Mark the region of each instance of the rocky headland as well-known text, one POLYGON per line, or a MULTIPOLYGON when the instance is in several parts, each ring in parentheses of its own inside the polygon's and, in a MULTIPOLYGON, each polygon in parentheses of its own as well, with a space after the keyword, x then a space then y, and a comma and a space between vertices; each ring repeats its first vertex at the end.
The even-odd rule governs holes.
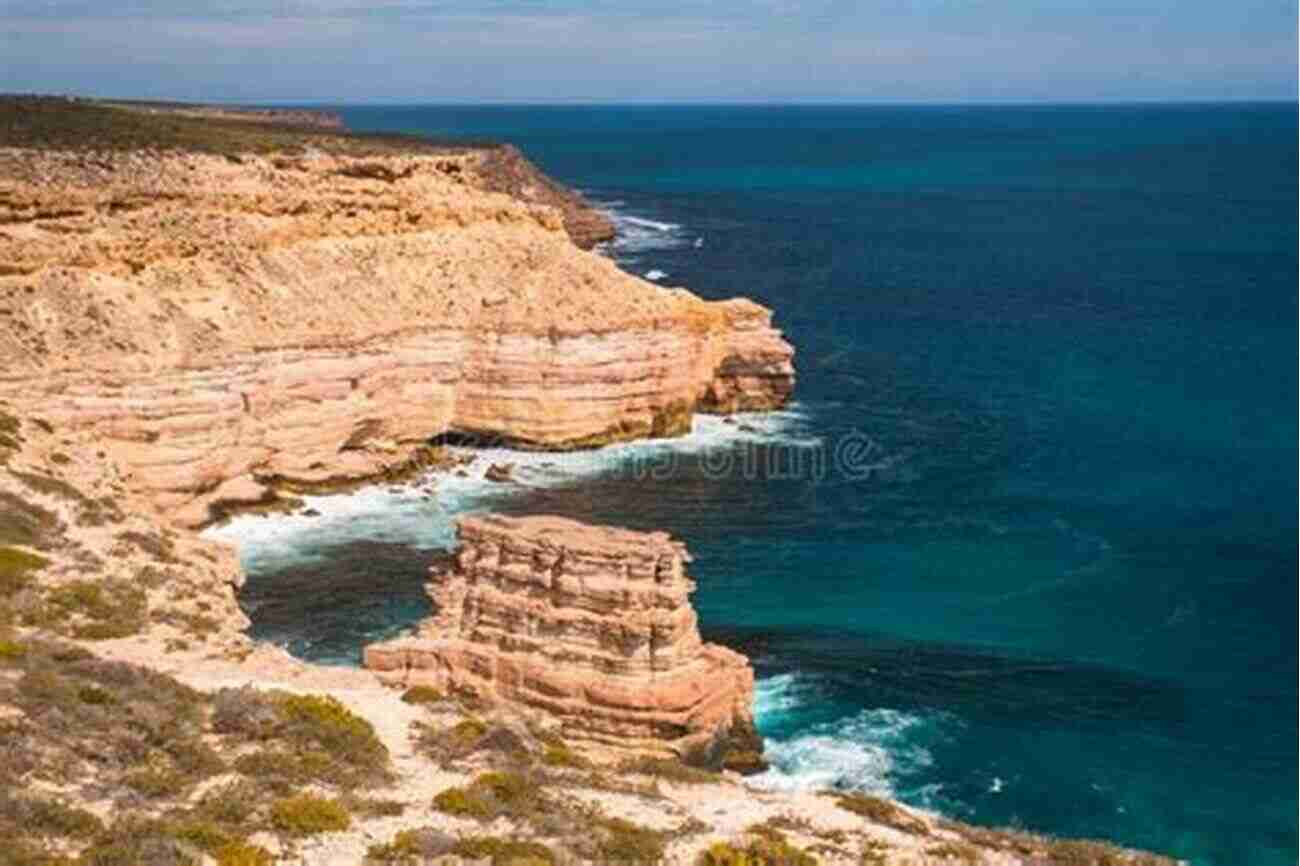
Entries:
POLYGON ((0 97, 0 864, 443 864, 676 863, 712 866, 791 863, 1165 863, 1106 845, 969 827, 866 794, 762 791, 735 774, 762 766, 752 725, 752 671, 743 656, 699 639, 682 544, 662 535, 541 518, 467 517, 453 563, 431 575, 436 614, 416 635, 368 649, 369 670, 318 668, 248 639, 236 593, 243 580, 235 550, 192 531, 231 508, 272 507, 298 490, 325 490, 422 471, 448 459, 440 441, 504 441, 519 447, 564 450, 687 431, 692 413, 777 408, 791 397, 794 355, 764 308, 743 299, 713 302, 629 276, 589 247, 610 234, 609 222, 506 147, 351 135, 333 123, 191 107, 0 97))
POLYGON ((567 449, 686 432, 693 412, 777 407, 788 399, 793 385, 792 349, 772 326, 770 311, 743 299, 713 302, 631 277, 604 257, 577 249, 566 229, 565 210, 545 203, 550 184, 513 150, 369 153, 366 138, 356 149, 300 148, 284 154, 0 149, 0 398, 24 414, 38 414, 68 437, 93 442, 165 521, 193 527, 213 518, 212 508, 266 501, 283 489, 318 488, 388 475, 425 457, 421 450, 440 434, 455 433, 546 449, 567 449))

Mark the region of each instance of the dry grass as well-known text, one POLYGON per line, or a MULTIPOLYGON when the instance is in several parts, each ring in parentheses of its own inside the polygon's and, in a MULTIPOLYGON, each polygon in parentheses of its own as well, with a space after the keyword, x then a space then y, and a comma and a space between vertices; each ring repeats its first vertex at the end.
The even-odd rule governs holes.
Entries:
POLYGON ((44 551, 52 550, 60 546, 62 525, 56 515, 44 508, 7 491, 0 491, 0 545, 26 547, 44 551))
POLYGON ((617 771, 622 774, 647 776, 657 781, 679 784, 714 784, 723 780, 717 773, 689 766, 676 759, 649 755, 643 755, 627 759, 618 765, 617 771))
POLYGON ((32 586, 32 576, 50 563, 45 557, 16 548, 5 546, 0 548, 0 596, 10 598, 19 592, 32 586))
POLYGON ((767 824, 752 826, 745 836, 731 842, 718 842, 701 852, 697 859, 697 866, 817 866, 818 860, 813 854, 790 843, 783 833, 767 824))
POLYGON ((43 628, 55 633, 86 640, 100 640, 126 637, 137 633, 145 626, 148 609, 146 595, 142 589, 126 581, 78 579, 46 588, 39 603, 26 610, 22 617, 24 624, 43 628))
POLYGON ((353 813, 370 816, 399 814, 404 804, 361 796, 352 789, 390 779, 387 753, 368 723, 331 698, 234 689, 219 698, 196 692, 151 669, 98 659, 85 649, 29 639, 5 639, 0 660, 0 701, 21 713, 0 723, 0 837, 7 840, 0 863, 58 863, 55 852, 80 852, 77 865, 189 864, 198 850, 229 866, 261 866, 269 855, 247 842, 249 835, 260 830, 295 836, 341 828, 353 813), (115 821, 107 825, 71 804, 82 797, 113 800, 115 821), (68 797, 42 799, 16 794, 42 784, 67 787, 68 797), (240 776, 193 797, 198 785, 232 769, 240 776), (301 784, 324 786, 342 796, 302 798, 301 784), (286 777, 302 778, 302 783, 278 785, 286 777))
POLYGON ((845 810, 864 817, 876 824, 887 826, 900 831, 914 835, 929 835, 930 831, 927 824, 889 800, 861 793, 834 794, 838 806, 845 810))

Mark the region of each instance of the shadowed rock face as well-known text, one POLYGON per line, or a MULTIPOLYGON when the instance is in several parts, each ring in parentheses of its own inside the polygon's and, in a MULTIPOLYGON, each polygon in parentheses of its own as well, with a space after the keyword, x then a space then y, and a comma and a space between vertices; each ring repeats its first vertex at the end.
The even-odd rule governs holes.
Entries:
POLYGON ((752 731, 753 671, 745 657, 726 648, 702 642, 689 596, 695 586, 684 570, 689 558, 684 545, 661 532, 645 533, 546 516, 516 518, 490 515, 462 517, 458 524, 458 547, 451 565, 434 567, 428 587, 437 612, 411 637, 366 647, 364 664, 392 683, 431 685, 448 692, 466 692, 543 711, 562 720, 567 736, 614 746, 720 757, 734 731, 752 731))
POLYGON ((576 245, 583 249, 590 249, 599 243, 614 239, 615 226, 607 216, 593 208, 581 194, 554 182, 544 175, 512 145, 503 145, 485 152, 480 160, 478 173, 486 189, 507 194, 521 201, 553 206, 561 212, 565 228, 576 245))
POLYGON ((561 450, 689 431, 691 412, 777 408, 793 388, 792 348, 771 325, 771 311, 744 299, 713 302, 629 276, 604 257, 577 249, 565 229, 569 214, 544 197, 494 191, 512 171, 493 165, 496 151, 365 155, 312 152, 238 156, 152 151, 87 152, 0 148, 0 400, 42 418, 120 467, 124 483, 167 519, 192 527, 212 518, 214 506, 265 501, 274 489, 302 489, 386 477, 410 464, 430 438, 450 432, 490 438, 524 447, 561 450))

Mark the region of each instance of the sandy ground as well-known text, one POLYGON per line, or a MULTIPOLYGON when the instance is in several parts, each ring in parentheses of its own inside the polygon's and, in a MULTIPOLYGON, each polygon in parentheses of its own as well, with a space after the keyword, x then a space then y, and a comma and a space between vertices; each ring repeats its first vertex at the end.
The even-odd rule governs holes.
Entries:
MULTIPOLYGON (((366 670, 304 664, 276 647, 261 645, 242 662, 173 654, 161 656, 149 641, 136 639, 100 646, 105 655, 157 668, 202 691, 247 685, 332 696, 371 722, 390 753, 397 780, 393 787, 370 792, 377 797, 401 801, 408 807, 402 816, 358 820, 350 831, 313 837, 289 851, 268 833, 254 840, 286 858, 283 862, 316 866, 343 866, 362 863, 369 845, 389 841, 399 830, 432 826, 454 834, 511 835, 514 828, 503 818, 489 826, 444 815, 431 809, 432 798, 443 789, 468 782, 474 773, 449 771, 415 752, 411 736, 413 722, 447 722, 460 714, 444 710, 441 717, 428 709, 401 702, 399 691, 384 685, 366 670)), ((836 830, 845 833, 844 857, 825 850, 817 852, 822 863, 858 863, 861 847, 884 843, 888 864, 959 862, 928 853, 950 836, 933 826, 933 816, 912 812, 932 826, 933 835, 922 838, 872 823, 838 807, 833 799, 817 792, 771 792, 747 787, 739 776, 730 775, 719 784, 672 785, 660 782, 658 799, 592 789, 571 789, 570 794, 581 801, 599 804, 605 813, 657 829, 674 830, 692 818, 710 828, 670 842, 667 863, 693 865, 700 851, 716 841, 736 840, 752 825, 780 816, 807 823, 811 832, 789 832, 790 841, 804 847, 824 844, 836 830)), ((1015 864, 1017 859, 991 850, 976 863, 1015 864)))

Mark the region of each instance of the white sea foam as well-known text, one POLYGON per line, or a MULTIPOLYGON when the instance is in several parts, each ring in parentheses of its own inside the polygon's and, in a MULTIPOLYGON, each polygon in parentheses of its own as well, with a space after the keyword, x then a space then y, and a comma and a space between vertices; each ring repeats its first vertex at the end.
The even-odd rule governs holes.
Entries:
POLYGON ((669 274, 659 269, 651 269, 644 274, 645 278, 652 281, 657 281, 666 278, 669 274))
POLYGON ((898 778, 929 766, 934 761, 927 748, 907 740, 908 732, 924 723, 922 717, 887 708, 866 710, 835 722, 813 726, 808 733, 785 740, 767 740, 765 754, 773 766, 768 771, 752 778, 750 783, 773 790, 796 790, 830 788, 853 789, 884 795, 893 795, 898 778))
MULTIPOLYGON (((895 784, 903 777, 929 766, 934 761, 930 752, 913 738, 927 722, 923 716, 887 708, 868 709, 836 721, 814 725, 803 734, 787 739, 767 739, 765 755, 772 765, 769 770, 748 780, 752 785, 773 790, 797 790, 831 788, 850 789, 885 795, 895 795, 895 784)), ((800 673, 788 673, 762 679, 756 685, 755 710, 760 726, 778 724, 801 709, 825 699, 817 679, 800 673)))
POLYGON ((596 201, 592 201, 616 226, 616 238, 602 247, 617 258, 634 259, 640 254, 660 250, 681 248, 691 244, 692 240, 678 223, 656 220, 628 213, 624 208, 626 204, 622 200, 596 201))
POLYGON ((756 717, 770 723, 778 720, 800 706, 807 705, 815 699, 816 683, 814 679, 797 673, 785 673, 758 680, 755 685, 755 713, 756 717))
POLYGON ((657 231, 661 233, 672 233, 680 230, 681 226, 675 223, 658 221, 625 214, 620 214, 618 218, 623 224, 639 228, 657 231))
POLYGON ((208 536, 237 542, 246 572, 265 571, 328 559, 330 548, 344 543, 367 540, 405 544, 420 549, 450 549, 454 540, 454 517, 465 512, 486 509, 529 488, 549 488, 579 483, 585 479, 623 470, 638 461, 666 461, 680 455, 690 455, 742 445, 786 443, 798 447, 813 447, 819 441, 809 433, 808 415, 795 404, 783 411, 764 413, 739 413, 730 422, 714 416, 695 415, 692 432, 682 437, 615 444, 594 450, 557 454, 496 448, 475 450, 473 461, 458 471, 438 471, 401 486, 371 486, 351 493, 304 497, 304 509, 292 514, 244 514, 204 532, 208 536), (495 483, 484 478, 488 467, 495 463, 513 463, 515 483, 495 483))

